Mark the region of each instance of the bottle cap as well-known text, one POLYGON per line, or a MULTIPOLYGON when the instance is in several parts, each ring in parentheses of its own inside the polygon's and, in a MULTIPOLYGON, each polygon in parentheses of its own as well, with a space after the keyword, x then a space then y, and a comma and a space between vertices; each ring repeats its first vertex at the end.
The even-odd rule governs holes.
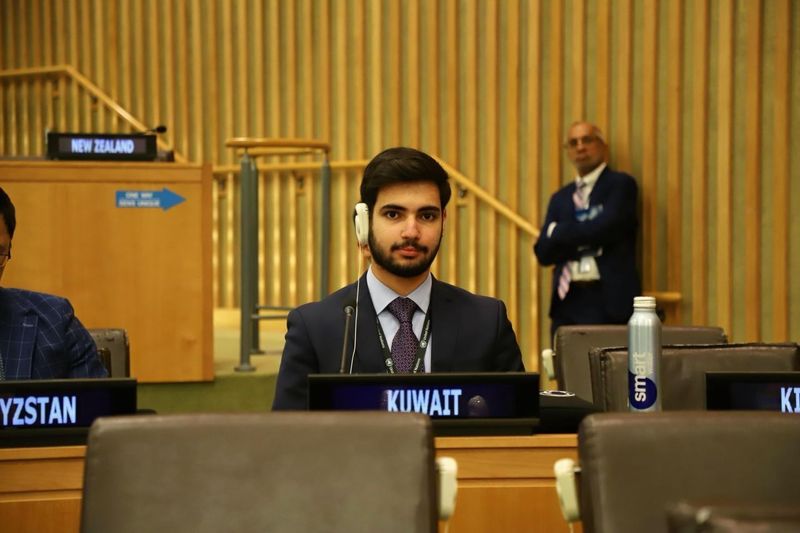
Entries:
POLYGON ((634 309, 656 309, 656 301, 655 297, 649 296, 638 296, 634 298, 634 309))

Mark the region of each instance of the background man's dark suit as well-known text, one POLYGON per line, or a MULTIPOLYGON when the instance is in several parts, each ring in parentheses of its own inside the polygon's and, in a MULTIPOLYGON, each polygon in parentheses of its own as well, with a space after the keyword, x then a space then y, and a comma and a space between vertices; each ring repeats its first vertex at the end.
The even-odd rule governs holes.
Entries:
POLYGON ((635 259, 637 224, 637 186, 635 180, 627 174, 613 171, 606 166, 593 187, 589 200, 589 207, 602 206, 602 212, 594 219, 581 222, 576 221, 573 197, 576 187, 574 182, 560 189, 551 198, 540 236, 534 247, 535 254, 542 265, 554 265, 550 314, 555 325, 589 323, 625 323, 631 316, 633 297, 642 294, 635 259), (557 289, 562 268, 567 261, 579 259, 578 246, 602 246, 602 254, 596 260, 600 274, 599 289, 600 298, 590 308, 568 295, 563 301, 558 298, 557 289), (547 237, 547 230, 551 222, 557 222, 551 237, 547 237))
POLYGON ((41 379, 107 377, 107 373, 97 355, 97 348, 90 335, 75 316, 72 306, 66 299, 52 295, 17 289, 1 288, 0 293, 0 352, 3 358, 6 379, 41 379))
MULTIPOLYGON (((524 371, 521 354, 503 302, 492 298, 474 295, 462 289, 433 279, 429 312, 431 317, 431 371, 436 372, 524 371)), ((320 301, 301 306, 289 313, 287 334, 273 409, 305 409, 307 405, 307 375, 314 373, 338 373, 344 334, 344 307, 355 303, 356 284, 350 284, 320 301)), ((357 350, 353 367, 353 373, 386 373, 377 334, 377 318, 367 286, 366 279, 362 277, 359 301, 357 350)), ((352 349, 352 340, 348 352, 348 358, 352 349)))

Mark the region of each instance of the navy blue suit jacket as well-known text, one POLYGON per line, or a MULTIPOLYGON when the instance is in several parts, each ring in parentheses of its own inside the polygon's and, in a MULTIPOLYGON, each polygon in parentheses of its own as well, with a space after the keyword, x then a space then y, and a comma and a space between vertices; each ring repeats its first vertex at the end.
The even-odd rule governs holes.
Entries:
POLYGON ((642 292, 636 267, 637 203, 637 186, 635 180, 627 174, 614 171, 606 167, 600 175, 591 192, 589 199, 589 207, 602 206, 602 212, 594 219, 581 222, 576 221, 573 197, 576 187, 574 182, 563 187, 551 197, 546 216, 539 238, 534 247, 534 251, 541 265, 554 265, 550 313, 551 318, 556 316, 563 318, 579 312, 568 308, 570 299, 560 300, 557 294, 558 283, 563 265, 569 260, 579 259, 578 246, 602 247, 602 255, 596 258, 601 280, 602 301, 596 303, 603 307, 609 323, 625 323, 631 315, 633 298, 642 292), (547 237, 547 230, 551 222, 556 222, 556 226, 551 236, 547 237))
MULTIPOLYGON (((520 350, 503 302, 493 298, 475 295, 457 287, 433 279, 429 311, 431 319, 431 372, 444 372, 524 371, 520 350)), ((343 309, 355 302, 356 284, 350 284, 320 301, 303 305, 291 311, 288 317, 286 338, 273 406, 274 410, 291 409, 301 410, 307 408, 307 375, 317 373, 339 373, 345 321, 343 309)), ((362 276, 358 307, 357 348, 353 364, 353 373, 386 373, 383 358, 377 335, 377 319, 365 278, 362 276)), ((352 351, 352 328, 348 350, 348 359, 352 351)))
POLYGON ((106 377, 107 373, 97 355, 97 348, 91 336, 75 316, 72 306, 66 299, 51 295, 18 289, 0 288, 0 355, 3 361, 6 379, 48 379, 71 378, 106 377))

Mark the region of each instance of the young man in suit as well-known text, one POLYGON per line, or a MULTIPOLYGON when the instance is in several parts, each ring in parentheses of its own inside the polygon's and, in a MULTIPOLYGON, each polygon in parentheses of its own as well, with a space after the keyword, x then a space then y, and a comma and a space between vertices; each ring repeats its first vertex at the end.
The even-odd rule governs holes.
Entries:
POLYGON ((369 270, 355 283, 343 288, 320 301, 300 306, 288 315, 286 340, 272 409, 305 409, 307 405, 307 375, 315 373, 339 373, 344 338, 345 310, 348 306, 357 307, 346 351, 345 373, 524 371, 521 354, 503 302, 493 298, 478 296, 435 279, 430 272, 430 267, 437 254, 443 234, 447 205, 451 193, 447 172, 431 157, 415 149, 399 147, 386 150, 375 157, 365 169, 360 188, 361 200, 368 208, 369 240, 360 246, 372 259, 369 270))
POLYGON ((635 180, 627 174, 606 167, 607 146, 598 127, 587 122, 576 122, 569 128, 565 145, 566 152, 577 172, 575 179, 551 196, 545 220, 533 250, 542 265, 554 265, 550 311, 552 335, 560 325, 581 324, 625 324, 631 315, 633 299, 641 290, 635 259, 637 220, 637 186, 635 180))
MULTIPOLYGON (((72 306, 65 298, 20 289, 0 288, 0 380, 106 377, 107 373, 97 355, 97 348, 89 333, 75 316, 72 306)), ((12 241, 16 225, 15 209, 7 193, 0 187, 0 279, 11 257, 12 241)))

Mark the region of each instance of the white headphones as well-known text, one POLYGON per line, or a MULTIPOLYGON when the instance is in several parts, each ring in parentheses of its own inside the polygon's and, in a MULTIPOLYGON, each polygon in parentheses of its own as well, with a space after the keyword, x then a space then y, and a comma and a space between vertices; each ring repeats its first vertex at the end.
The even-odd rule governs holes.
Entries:
POLYGON ((354 222, 357 241, 360 246, 368 245, 369 225, 369 217, 367 204, 360 202, 355 205, 355 217, 354 222))

